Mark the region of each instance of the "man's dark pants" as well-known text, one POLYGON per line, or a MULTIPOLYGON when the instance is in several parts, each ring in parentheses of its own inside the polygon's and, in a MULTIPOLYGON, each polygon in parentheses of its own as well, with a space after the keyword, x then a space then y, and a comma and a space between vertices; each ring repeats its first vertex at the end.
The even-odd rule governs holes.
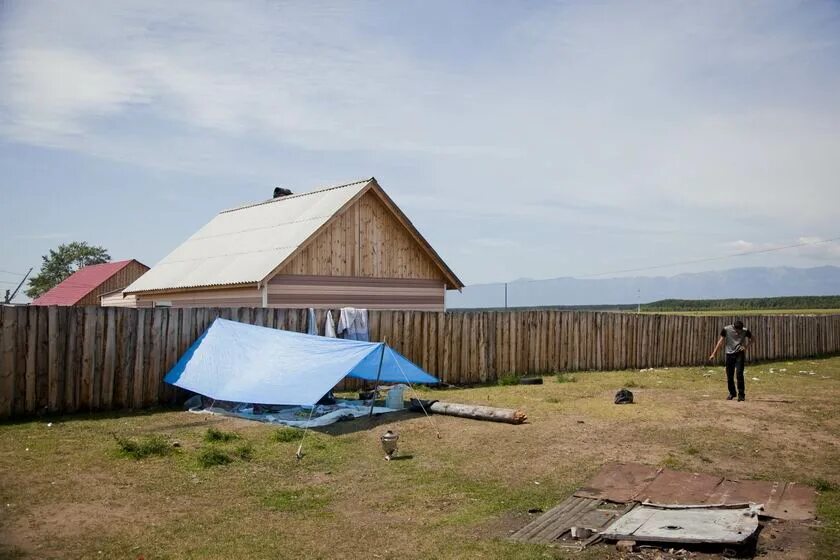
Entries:
POLYGON ((740 398, 745 396, 745 383, 744 379, 745 353, 742 351, 726 355, 726 369, 728 389, 731 396, 736 396, 736 391, 735 378, 737 375, 737 394, 740 398))

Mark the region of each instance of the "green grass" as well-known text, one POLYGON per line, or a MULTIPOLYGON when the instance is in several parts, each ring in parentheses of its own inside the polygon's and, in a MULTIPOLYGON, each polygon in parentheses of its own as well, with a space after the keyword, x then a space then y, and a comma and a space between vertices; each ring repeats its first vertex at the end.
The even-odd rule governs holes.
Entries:
POLYGON ((287 442, 300 441, 302 434, 301 430, 289 427, 277 428, 272 432, 271 437, 273 441, 282 443, 287 442))
POLYGON ((574 375, 567 373, 562 372, 556 374, 555 377, 557 383, 572 383, 577 381, 577 379, 574 375))
POLYGON ((307 488, 277 490, 270 493, 262 499, 262 505, 271 510, 280 511, 290 513, 307 513, 315 511, 323 511, 330 502, 330 498, 328 492, 322 488, 317 488, 305 487, 307 488))
POLYGON ((222 442, 228 442, 239 439, 240 435, 234 432, 226 432, 213 427, 207 429, 204 439, 207 443, 222 442))
POLYGON ((507 386, 518 385, 521 377, 516 374, 510 374, 504 375, 499 377, 497 384, 500 386, 507 386))
POLYGON ((550 509, 587 481, 605 463, 618 460, 732 477, 808 482, 819 491, 818 524, 804 557, 833 558, 840 547, 840 451, 836 444, 840 420, 840 358, 747 366, 747 403, 727 402, 723 368, 675 368, 628 372, 576 372, 574 382, 552 382, 547 375, 545 385, 490 385, 465 389, 419 390, 421 398, 523 409, 530 422, 517 426, 442 416, 396 415, 346 422, 306 434, 301 461, 294 456, 303 431, 221 417, 199 417, 179 411, 66 416, 46 422, 38 419, 0 424, 0 509, 0 557, 145 558, 334 558, 337 541, 349 543, 349 557, 372 551, 384 558, 563 558, 585 560, 620 558, 612 548, 598 545, 580 553, 508 542, 505 537, 535 517, 528 509, 550 509), (110 433, 116 433, 139 449, 145 441, 180 442, 180 447, 142 461, 126 460, 110 433), (398 432, 401 461, 384 462, 379 437, 387 428, 398 432), (633 406, 614 406, 614 393, 631 380, 640 386, 633 406), (240 437, 207 442, 208 428, 240 437), (442 433, 439 440, 431 423, 442 433))
POLYGON ((234 456, 227 450, 214 446, 203 448, 197 455, 197 460, 199 465, 204 468, 208 468, 230 464, 235 460, 234 456))
POLYGON ((132 438, 117 436, 115 434, 119 455, 137 460, 155 456, 165 456, 171 454, 174 450, 172 444, 164 437, 160 435, 151 435, 138 438, 132 438))

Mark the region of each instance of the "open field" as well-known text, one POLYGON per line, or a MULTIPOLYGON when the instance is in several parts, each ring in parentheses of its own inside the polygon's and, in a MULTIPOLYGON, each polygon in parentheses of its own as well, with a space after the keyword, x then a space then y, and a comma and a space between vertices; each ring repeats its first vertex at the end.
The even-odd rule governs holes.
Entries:
POLYGON ((607 461, 634 461, 742 478, 765 478, 809 482, 822 489, 819 501, 820 528, 804 528, 794 541, 778 543, 764 558, 834 558, 840 539, 840 358, 759 365, 748 368, 747 403, 727 402, 722 368, 692 368, 572 374, 562 383, 549 376, 543 386, 497 386, 432 392, 435 399, 524 408, 531 423, 513 426, 446 417, 434 417, 443 439, 436 439, 428 419, 405 413, 379 419, 338 424, 328 431, 307 436, 304 460, 295 461, 296 441, 272 426, 174 411, 139 414, 75 416, 0 424, 0 557, 7 558, 416 558, 619 558, 605 546, 576 554, 506 542, 504 537, 533 518, 527 509, 548 508, 563 499, 607 461), (158 433, 181 444, 170 454, 137 460, 119 453, 114 435, 141 439, 158 433), (383 461, 377 438, 388 426, 401 434, 400 450, 411 458, 389 463, 383 461), (613 393, 623 385, 636 393, 637 405, 613 406, 613 393), (209 427, 240 435, 231 441, 205 442, 209 427), (218 466, 204 466, 225 453, 233 462, 218 466))
POLYGON ((840 314, 840 309, 755 309, 745 310, 741 309, 727 310, 710 309, 708 310, 684 311, 646 311, 642 310, 642 314, 663 315, 713 316, 741 316, 746 317, 753 316, 776 315, 835 315, 840 314))

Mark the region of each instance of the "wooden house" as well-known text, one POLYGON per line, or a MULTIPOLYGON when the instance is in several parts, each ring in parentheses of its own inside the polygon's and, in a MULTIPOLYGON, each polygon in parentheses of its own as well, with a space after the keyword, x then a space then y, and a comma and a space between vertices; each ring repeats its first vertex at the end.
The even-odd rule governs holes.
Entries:
POLYGON ((136 298, 136 306, 217 307, 333 308, 347 306, 373 309, 444 310, 446 289, 462 289, 463 284, 374 179, 369 179, 300 194, 281 195, 269 200, 221 212, 149 271, 125 289, 123 295, 136 298))
POLYGON ((99 306, 101 295, 123 289, 143 275, 150 268, 136 260, 131 259, 87 266, 81 268, 57 285, 34 300, 30 305, 41 306, 99 306))

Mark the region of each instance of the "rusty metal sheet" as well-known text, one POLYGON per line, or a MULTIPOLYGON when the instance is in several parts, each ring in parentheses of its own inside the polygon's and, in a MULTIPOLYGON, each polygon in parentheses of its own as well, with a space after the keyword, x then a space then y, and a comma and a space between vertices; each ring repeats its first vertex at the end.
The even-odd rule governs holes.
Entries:
POLYGON ((805 520, 814 518, 816 511, 816 492, 811 488, 801 484, 772 481, 737 481, 702 473, 681 472, 637 464, 610 463, 606 465, 583 487, 574 494, 578 497, 622 503, 633 502, 649 502, 662 505, 735 505, 752 503, 764 505, 764 515, 785 520, 805 520))
POLYGON ((636 497, 637 501, 647 501, 662 505, 693 504, 705 504, 710 496, 723 481, 722 477, 700 473, 681 472, 665 469, 636 497))
POLYGON ((791 482, 785 484, 780 498, 776 499, 776 493, 772 496, 768 503, 765 503, 765 515, 776 518, 790 520, 807 520, 816 518, 816 491, 812 488, 808 486, 791 482))
POLYGON ((659 471, 656 467, 632 463, 625 464, 621 463, 610 463, 605 465, 587 484, 576 492, 574 496, 623 503, 631 501, 656 478, 659 471))
POLYGON ((784 483, 769 481, 758 481, 748 480, 742 481, 725 479, 710 495, 705 503, 710 504, 742 504, 751 503, 767 505, 774 494, 781 491, 784 487, 784 483))

